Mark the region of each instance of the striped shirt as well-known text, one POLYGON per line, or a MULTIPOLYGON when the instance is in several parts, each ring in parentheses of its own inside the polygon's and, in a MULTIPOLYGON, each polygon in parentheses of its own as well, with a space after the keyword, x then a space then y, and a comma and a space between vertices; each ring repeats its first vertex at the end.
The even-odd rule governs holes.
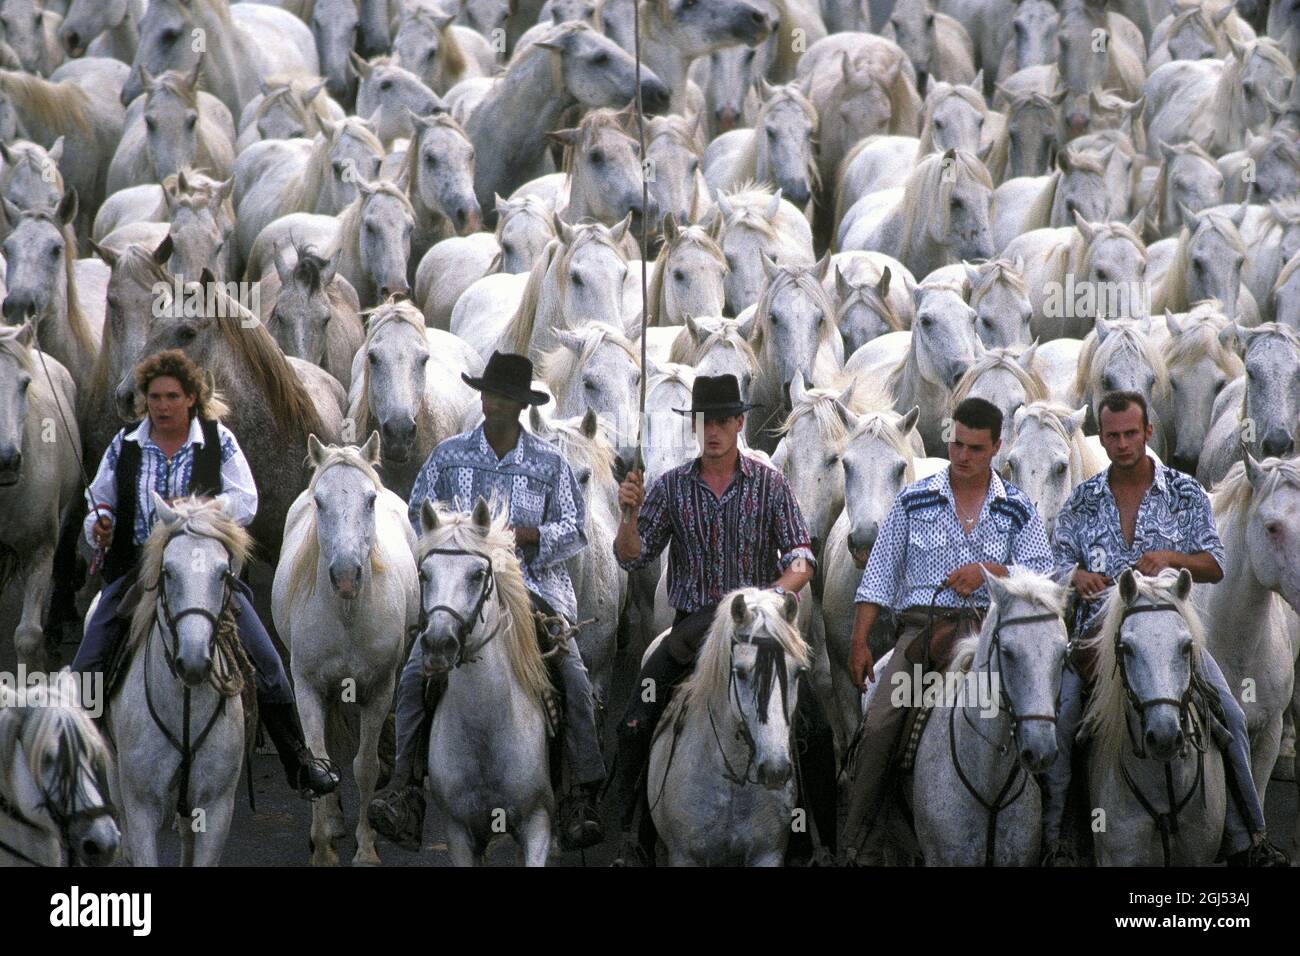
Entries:
POLYGON ((540 542, 525 551, 516 547, 526 588, 573 624, 577 622, 577 600, 565 561, 587 546, 585 527, 585 501, 572 471, 556 447, 521 428, 517 445, 499 459, 480 426, 445 440, 435 448, 417 476, 410 499, 408 517, 416 533, 420 533, 420 509, 427 498, 468 512, 478 499, 509 501, 509 519, 512 526, 538 528, 540 542))
MULTIPOLYGON (((967 535, 956 512, 948 468, 910 485, 897 495, 875 541, 854 600, 859 603, 870 602, 899 611, 934 604, 939 607, 963 608, 966 602, 950 588, 934 592, 956 568, 973 563, 1019 565, 1044 574, 1052 570, 1052 557, 1043 523, 1026 494, 993 472, 976 524, 967 535)), ((970 595, 970 602, 978 607, 988 607, 989 596, 983 584, 970 595)))
MULTIPOLYGON (((191 421, 189 433, 183 446, 169 459, 152 440, 150 419, 146 417, 132 431, 120 430, 108 447, 86 497, 90 509, 83 526, 86 540, 95 548, 92 529, 101 513, 112 518, 116 505, 116 469, 123 441, 137 442, 141 448, 140 467, 132 542, 139 546, 147 540, 155 519, 152 494, 156 492, 165 500, 188 495, 194 460, 194 449, 205 442, 201 425, 196 415, 191 421)), ((216 499, 225 502, 225 510, 240 526, 247 526, 254 519, 258 506, 258 494, 248 462, 233 433, 222 424, 217 425, 221 448, 221 472, 223 491, 216 499)))
POLYGON ((637 528, 642 554, 630 562, 618 557, 619 565, 629 572, 652 562, 672 540, 668 566, 668 603, 687 614, 720 602, 725 593, 743 586, 765 587, 775 582, 796 559, 804 559, 810 567, 815 563, 810 544, 810 537, 796 500, 781 472, 740 453, 736 474, 719 499, 701 476, 699 458, 666 472, 648 492, 638 517, 637 528))
MULTIPOLYGON (((1225 565, 1225 553, 1215 525, 1210 499, 1199 483, 1188 475, 1153 461, 1153 481, 1140 502, 1135 521, 1132 545, 1124 541, 1118 508, 1109 483, 1110 469, 1093 476, 1076 487, 1058 516, 1052 539, 1057 569, 1061 573, 1071 573, 1078 567, 1116 580, 1148 551, 1167 550, 1188 554, 1207 551, 1222 569, 1225 565)), ((1111 592, 1109 587, 1093 601, 1080 600, 1075 623, 1075 634, 1082 635, 1102 610, 1111 592)))

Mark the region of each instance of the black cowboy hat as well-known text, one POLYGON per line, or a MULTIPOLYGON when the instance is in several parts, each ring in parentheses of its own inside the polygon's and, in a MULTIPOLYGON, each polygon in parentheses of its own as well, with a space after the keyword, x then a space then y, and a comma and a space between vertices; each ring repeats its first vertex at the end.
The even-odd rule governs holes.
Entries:
POLYGON ((696 376, 692 388, 692 403, 689 409, 673 408, 676 412, 687 415, 702 414, 709 418, 725 418, 741 414, 757 405, 741 401, 737 377, 731 373, 718 376, 696 376))
POLYGON ((516 354, 494 351, 487 364, 481 377, 473 377, 461 372, 461 378, 475 390, 496 392, 527 405, 541 405, 551 400, 546 393, 532 389, 533 365, 528 357, 516 354))

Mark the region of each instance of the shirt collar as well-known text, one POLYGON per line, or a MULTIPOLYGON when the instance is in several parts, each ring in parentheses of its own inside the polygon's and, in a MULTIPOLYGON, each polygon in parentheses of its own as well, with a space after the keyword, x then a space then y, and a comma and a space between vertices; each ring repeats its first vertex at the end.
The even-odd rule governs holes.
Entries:
POLYGON ((502 464, 522 455, 525 443, 530 436, 527 430, 521 425, 518 439, 515 446, 504 456, 498 459, 495 451, 486 439, 484 423, 480 423, 476 429, 479 450, 492 461, 502 464))
MULTIPOLYGON (((136 428, 124 436, 124 440, 135 441, 143 447, 146 443, 152 443, 151 430, 151 419, 146 415, 136 428)), ((202 427, 197 416, 191 418, 189 431, 185 442, 182 448, 188 445, 204 445, 205 443, 202 427)))
MULTIPOLYGON (((738 452, 738 468, 746 479, 752 478, 754 474, 754 464, 752 460, 742 452, 738 452)), ((691 462, 691 471, 692 475, 698 478, 701 473, 702 461, 702 456, 698 456, 691 462)))
MULTIPOLYGON (((990 469, 990 481, 986 499, 998 500, 1006 498, 1005 486, 996 470, 990 469)), ((936 473, 937 485, 937 490, 952 502, 954 498, 949 477, 949 466, 936 473)))
MULTIPOLYGON (((1170 468, 1158 462, 1148 454, 1147 458, 1152 461, 1153 471, 1153 479, 1149 490, 1153 490, 1167 497, 1169 492, 1168 481, 1170 468)), ((1098 475, 1106 494, 1113 498, 1113 494, 1109 481, 1113 465, 1108 465, 1105 471, 1098 475)))

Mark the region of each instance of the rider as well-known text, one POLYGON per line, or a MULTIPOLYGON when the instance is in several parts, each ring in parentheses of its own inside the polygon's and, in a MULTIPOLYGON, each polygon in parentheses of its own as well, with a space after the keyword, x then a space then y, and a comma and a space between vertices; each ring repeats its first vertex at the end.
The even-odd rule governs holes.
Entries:
MULTIPOLYGON (((86 497, 91 510, 84 521, 86 539, 103 554, 101 595, 71 667, 76 672, 99 672, 105 668, 124 633, 132 600, 125 601, 137 582, 141 549, 155 522, 153 491, 166 501, 189 495, 214 495, 238 524, 246 527, 256 515, 258 495, 249 465, 232 432, 216 419, 227 409, 214 395, 200 368, 181 350, 167 350, 146 358, 135 367, 136 410, 143 420, 120 430, 109 445, 86 497)), ((290 786, 305 797, 319 797, 336 790, 340 777, 327 762, 313 757, 305 742, 291 687, 280 658, 251 604, 252 592, 244 582, 231 579, 231 594, 239 637, 255 668, 260 719, 276 747, 290 786)))
MULTIPOLYGON (((866 690, 865 676, 877 681, 867 639, 883 607, 897 612, 897 640, 886 671, 879 676, 881 687, 893 686, 894 676, 918 665, 944 667, 956 639, 981 623, 990 603, 982 572, 1004 578, 1013 564, 1046 574, 1053 567, 1044 526, 1031 501, 1018 488, 996 475, 990 464, 999 449, 1003 415, 995 405, 973 396, 959 403, 952 413, 948 468, 906 487, 897 495, 871 549, 858 591, 849 660, 849 675, 860 690, 866 690)), ((854 860, 887 802, 891 767, 909 711, 906 704, 894 705, 896 695, 877 691, 869 703, 853 777, 845 843, 847 858, 854 860)))
MULTIPOLYGON (((742 401, 735 375, 695 377, 691 408, 674 410, 694 417, 702 456, 667 472, 646 495, 641 472, 630 471, 619 488, 619 501, 636 519, 621 522, 614 544, 615 557, 625 570, 633 571, 653 561, 671 541, 668 566, 669 601, 676 610, 673 626, 641 669, 628 709, 619 727, 619 772, 623 811, 623 845, 615 865, 654 865, 655 832, 646 804, 644 772, 657 722, 668 702, 666 690, 676 685, 691 669, 722 597, 737 587, 756 586, 796 595, 812 576, 814 559, 800 509, 781 472, 739 452, 737 442, 749 404, 742 401), (642 826, 632 833, 638 807, 642 826)), ((835 838, 835 758, 829 728, 807 680, 796 697, 807 746, 803 759, 805 793, 816 827, 833 853, 835 838)))
MULTIPOLYGON (((1074 624, 1075 644, 1093 638, 1102 625, 1105 593, 1126 567, 1152 577, 1165 568, 1187 569, 1195 582, 1214 583, 1223 579, 1223 548, 1217 532, 1208 496, 1194 478, 1155 462, 1145 451, 1152 432, 1144 396, 1132 391, 1114 391, 1104 394, 1099 409, 1100 438, 1112 465, 1076 488, 1058 516, 1052 538, 1057 568, 1062 574, 1073 572, 1071 581, 1081 597, 1074 624)), ((1263 809, 1252 778, 1245 716, 1208 649, 1201 650, 1201 675, 1216 689, 1232 738, 1226 767, 1233 799, 1228 801, 1224 832, 1231 865, 1288 866, 1287 856, 1266 839, 1263 809)), ((1074 856, 1059 836, 1071 777, 1071 752, 1084 707, 1085 678, 1077 671, 1083 662, 1074 656, 1063 672, 1057 725, 1058 755, 1045 776, 1047 796, 1044 817, 1045 865, 1072 865, 1074 856)))
MULTIPOLYGON (((411 494, 409 517, 418 534, 420 510, 426 498, 466 508, 479 497, 508 499, 521 570, 535 611, 550 619, 560 615, 571 629, 577 622, 577 601, 565 562, 586 547, 585 501, 570 467, 555 447, 521 428, 520 415, 527 406, 546 403, 548 395, 530 388, 533 372, 532 361, 520 354, 493 352, 481 379, 462 374, 465 382, 482 393, 483 424, 446 440, 434 449, 418 475, 411 494)), ((423 765, 424 740, 446 678, 431 683, 433 701, 426 703, 420 645, 417 640, 401 673, 396 700, 397 752, 389 790, 373 799, 368 812, 371 824, 384 837, 413 852, 420 848, 425 802, 416 768, 423 765)), ((562 815, 561 841, 567 850, 600 844, 605 834, 598 810, 598 795, 606 774, 596 729, 594 696, 584 663, 576 647, 557 656, 565 702, 565 750, 577 789, 562 815)), ((555 636, 550 624, 537 623, 538 639, 545 648, 555 636)))

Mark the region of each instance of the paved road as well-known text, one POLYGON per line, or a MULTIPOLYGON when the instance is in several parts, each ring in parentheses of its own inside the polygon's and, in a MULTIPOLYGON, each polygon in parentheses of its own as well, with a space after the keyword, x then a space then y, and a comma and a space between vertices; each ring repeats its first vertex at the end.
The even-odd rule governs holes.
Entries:
MULTIPOLYGON (((307 840, 310 824, 310 804, 288 790, 277 758, 270 751, 253 755, 253 781, 257 812, 250 810, 246 786, 241 784, 232 832, 222 861, 227 864, 254 866, 307 865, 309 854, 307 840)), ((381 840, 377 849, 385 866, 446 866, 451 864, 445 845, 445 829, 432 807, 425 828, 426 848, 419 854, 411 854, 381 840)), ((1276 842, 1287 846, 1297 818, 1297 790, 1295 785, 1274 780, 1266 798, 1266 815, 1276 842)), ((568 866, 606 866, 616 853, 618 810, 616 796, 612 787, 604 809, 609 840, 584 854, 556 852, 550 864, 568 866)), ((15 664, 12 635, 17 618, 15 595, 0 597, 0 670, 13 672, 15 664)), ((355 825, 359 797, 349 766, 344 770, 343 805, 350 833, 337 844, 341 862, 348 863, 356 849, 351 832, 355 825)), ((613 700, 626 701, 632 682, 631 661, 622 655, 617 663, 613 700)), ((488 855, 492 865, 511 865, 514 861, 514 844, 510 839, 496 841, 488 855)), ((270 584, 259 575, 253 581, 263 619, 270 621, 269 608, 263 607, 263 596, 270 594, 270 584)), ((179 859, 179 845, 174 835, 168 833, 162 842, 162 858, 171 862, 179 859)), ((614 749, 612 721, 606 721, 606 759, 611 762, 614 749)), ((65 660, 70 660, 76 647, 64 647, 65 660)))

